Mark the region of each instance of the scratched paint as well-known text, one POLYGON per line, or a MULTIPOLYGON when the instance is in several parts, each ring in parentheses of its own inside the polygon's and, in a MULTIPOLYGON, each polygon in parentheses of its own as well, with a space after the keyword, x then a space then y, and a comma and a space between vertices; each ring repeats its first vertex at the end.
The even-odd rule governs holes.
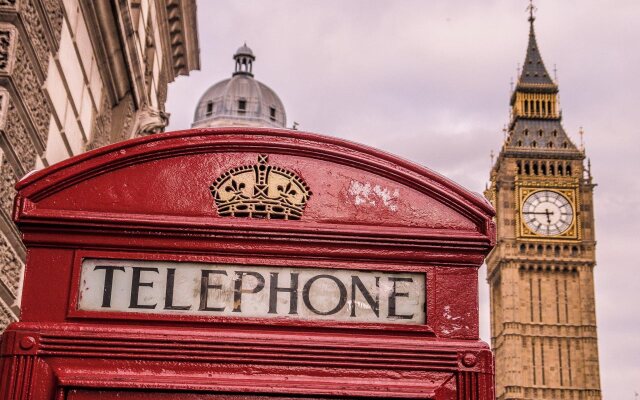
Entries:
POLYGON ((397 212, 398 208, 398 200, 400 196, 400 192, 399 189, 393 189, 372 184, 368 182, 363 183, 358 181, 353 180, 350 182, 349 193, 353 199, 355 205, 358 206, 383 207, 392 212, 397 212))

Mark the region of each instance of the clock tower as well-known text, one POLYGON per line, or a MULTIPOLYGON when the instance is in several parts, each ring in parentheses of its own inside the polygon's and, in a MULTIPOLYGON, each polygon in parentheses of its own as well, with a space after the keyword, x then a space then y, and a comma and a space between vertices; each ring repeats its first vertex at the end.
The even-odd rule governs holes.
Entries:
POLYGON ((529 41, 524 65, 510 100, 511 114, 507 138, 491 170, 490 185, 484 193, 496 209, 498 243, 487 259, 491 309, 491 334, 496 363, 496 399, 601 399, 596 326, 593 272, 595 265, 595 248, 592 180, 589 162, 585 163, 585 149, 576 147, 563 129, 558 102, 558 85, 549 75, 541 57, 535 36, 533 9, 531 5, 529 41))

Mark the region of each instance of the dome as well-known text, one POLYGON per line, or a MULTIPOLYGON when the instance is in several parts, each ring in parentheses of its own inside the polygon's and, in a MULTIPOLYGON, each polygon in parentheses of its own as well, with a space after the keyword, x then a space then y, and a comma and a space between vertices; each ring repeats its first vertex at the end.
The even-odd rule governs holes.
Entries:
POLYGON ((286 128, 286 113, 282 102, 273 90, 253 77, 252 66, 255 57, 251 49, 244 44, 234 55, 235 65, 235 71, 231 78, 219 82, 210 87, 199 100, 194 117, 192 128, 220 126, 260 126, 286 128))

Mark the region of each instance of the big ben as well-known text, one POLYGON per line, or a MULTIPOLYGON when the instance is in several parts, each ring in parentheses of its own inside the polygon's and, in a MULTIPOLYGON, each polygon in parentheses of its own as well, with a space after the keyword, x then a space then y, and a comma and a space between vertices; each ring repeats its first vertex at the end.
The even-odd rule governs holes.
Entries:
POLYGON ((597 340, 593 272, 595 265, 595 247, 593 201, 594 185, 584 149, 575 145, 565 132, 558 103, 558 86, 545 67, 535 38, 533 6, 530 6, 530 29, 525 61, 510 100, 511 114, 507 137, 491 171, 491 182, 485 194, 495 207, 498 243, 487 259, 491 309, 491 334, 496 363, 496 399, 601 399, 597 340))

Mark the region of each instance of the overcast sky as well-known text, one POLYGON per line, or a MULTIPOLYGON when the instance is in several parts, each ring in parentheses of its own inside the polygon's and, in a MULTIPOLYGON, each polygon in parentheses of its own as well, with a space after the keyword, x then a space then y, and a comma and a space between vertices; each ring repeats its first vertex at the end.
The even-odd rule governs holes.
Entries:
MULTIPOLYGON (((490 150, 499 151, 503 136, 502 129, 507 122, 510 81, 524 60, 528 31, 526 0, 338 1, 198 1, 199 34, 202 69, 170 84, 167 108, 171 115, 170 131, 189 128, 199 96, 214 82, 230 77, 234 67, 232 55, 245 40, 257 56, 254 66, 255 77, 275 90, 285 104, 289 126, 296 120, 302 130, 332 135, 381 148, 431 168, 474 191, 482 192, 489 177, 490 150)), ((605 399, 631 400, 640 389, 640 267, 635 246, 640 245, 640 125, 640 0, 537 0, 536 33, 543 59, 551 74, 556 64, 565 129, 579 145, 578 127, 584 127, 584 142, 597 186, 595 190, 597 241, 596 296, 601 374, 605 399)), ((482 338, 489 341, 487 287, 484 268, 481 272, 482 338)))

